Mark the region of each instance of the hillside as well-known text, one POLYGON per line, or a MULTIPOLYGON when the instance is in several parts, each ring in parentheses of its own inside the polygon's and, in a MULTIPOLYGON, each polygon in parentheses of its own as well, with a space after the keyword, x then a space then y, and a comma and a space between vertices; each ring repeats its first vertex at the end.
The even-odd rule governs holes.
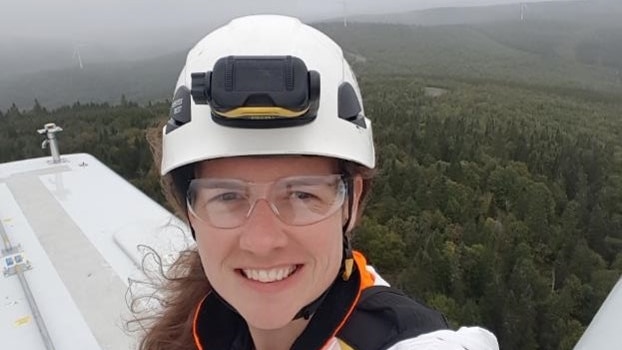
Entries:
POLYGON ((536 41, 540 38, 545 44, 547 31, 539 33, 537 38, 510 31, 499 30, 496 25, 419 27, 385 24, 368 24, 356 23, 344 28, 337 24, 324 24, 319 27, 328 33, 350 53, 356 69, 364 74, 371 72, 389 72, 397 75, 406 73, 424 76, 445 77, 473 80, 493 80, 528 84, 538 86, 561 86, 582 89, 591 89, 618 93, 622 92, 622 84, 617 69, 597 64, 586 64, 558 55, 548 55, 544 52, 538 52, 542 45, 536 41), (529 47, 519 47, 524 42, 530 43, 529 47))
POLYGON ((622 12, 622 3, 616 0, 586 0, 548 1, 533 3, 523 3, 518 0, 513 4, 466 7, 449 7, 424 10, 410 11, 403 13, 355 16, 348 19, 352 22, 385 23, 431 26, 448 25, 481 24, 499 22, 516 22, 521 20, 521 12, 525 22, 534 21, 563 22, 569 22, 585 24, 596 24, 600 26, 612 26, 621 27, 620 16, 622 12))
POLYGON ((185 53, 180 52, 148 60, 129 62, 100 63, 90 64, 83 69, 76 67, 40 72, 23 74, 16 78, 0 80, 0 109, 7 109, 13 103, 22 108, 26 108, 32 106, 36 98, 43 106, 56 107, 77 101, 84 102, 104 102, 117 103, 123 94, 130 100, 142 103, 170 98, 185 57, 185 53))
POLYGON ((423 76, 448 77, 479 81, 498 80, 535 86, 562 86, 570 89, 589 90, 618 93, 622 92, 622 2, 611 0, 581 0, 575 1, 528 3, 524 10, 524 17, 521 22, 521 4, 458 8, 443 8, 384 15, 353 17, 345 28, 338 22, 318 24, 352 53, 353 60, 362 71, 392 71, 396 74, 407 72, 423 76))
MULTIPOLYGON (((529 4, 525 21, 502 14, 516 9, 513 5, 451 9, 439 9, 383 16, 383 20, 402 24, 378 23, 351 23, 345 28, 341 22, 315 24, 344 47, 358 74, 408 74, 435 79, 447 78, 475 82, 489 81, 516 84, 542 89, 563 87, 573 94, 588 91, 604 92, 614 98, 622 93, 622 21, 622 3, 608 0, 538 3, 529 4)), ((46 71, 36 71, 0 76, 0 110, 6 110, 14 103, 21 108, 31 107, 35 98, 45 106, 54 107, 77 101, 118 102, 122 95, 133 101, 141 103, 169 98, 185 55, 185 50, 148 60, 103 62, 87 65, 83 71, 76 67, 46 71)), ((376 17, 364 17, 369 21, 382 22, 376 17)), ((35 58, 31 56, 32 66, 37 67, 35 58)))

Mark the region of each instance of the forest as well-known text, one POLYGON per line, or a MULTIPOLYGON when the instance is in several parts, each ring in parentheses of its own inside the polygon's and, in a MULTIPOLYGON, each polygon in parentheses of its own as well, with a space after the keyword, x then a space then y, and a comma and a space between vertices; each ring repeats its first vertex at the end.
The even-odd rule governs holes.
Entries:
MULTIPOLYGON (((385 278, 410 295, 442 311, 453 326, 480 324, 496 333, 502 349, 572 349, 622 271, 622 93, 606 84, 588 88, 546 81, 515 81, 502 74, 492 78, 439 73, 442 67, 427 75, 413 68, 398 70, 400 64, 408 64, 408 55, 394 58, 399 64, 383 71, 371 51, 364 52, 352 37, 338 37, 350 51, 373 59, 359 62, 351 55, 364 96, 366 115, 373 121, 379 169, 368 208, 355 235, 355 248, 363 250, 385 278), (430 94, 430 86, 440 93, 430 94)), ((121 96, 117 103, 75 103, 50 110, 35 100, 31 109, 11 108, 0 111, 0 163, 44 155, 36 130, 52 120, 65 129, 59 136, 61 153, 90 152, 158 202, 164 203, 145 133, 167 119, 169 106, 166 101, 140 105, 121 96)), ((392 55, 384 62, 389 66, 392 55)))

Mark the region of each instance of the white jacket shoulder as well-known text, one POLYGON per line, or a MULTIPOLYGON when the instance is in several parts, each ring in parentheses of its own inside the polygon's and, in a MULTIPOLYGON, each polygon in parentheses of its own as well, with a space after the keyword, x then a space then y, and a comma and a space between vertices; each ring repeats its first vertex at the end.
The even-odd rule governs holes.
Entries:
POLYGON ((424 334, 414 338, 403 340, 386 350, 480 350, 500 350, 495 336, 488 330, 478 327, 461 327, 458 331, 448 330, 441 330, 424 334))

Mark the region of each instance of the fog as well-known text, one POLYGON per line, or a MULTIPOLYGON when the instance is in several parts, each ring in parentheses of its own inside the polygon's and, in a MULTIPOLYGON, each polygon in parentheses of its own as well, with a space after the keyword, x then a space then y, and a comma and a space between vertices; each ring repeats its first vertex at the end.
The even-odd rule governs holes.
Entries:
POLYGON ((205 0, 84 0, 80 1, 68 0, 22 0, 18 1, 6 1, 0 7, 2 18, 0 22, 0 38, 46 38, 67 39, 75 41, 101 41, 147 39, 163 33, 188 28, 206 27, 206 31, 226 22, 234 17, 246 14, 265 13, 275 13, 293 15, 308 21, 342 16, 344 12, 350 15, 404 11, 440 7, 453 7, 525 2, 534 1, 504 0, 389 0, 385 1, 369 0, 233 0, 213 2, 210 6, 205 0))
MULTIPOLYGON (((479 6, 516 3, 518 9, 520 0, 267 0, 233 0, 208 2, 204 0, 31 0, 5 1, 0 6, 0 68, 0 81, 20 74, 69 67, 78 67, 78 55, 86 66, 97 63, 142 60, 184 52, 210 31, 236 17, 249 14, 273 13, 297 16, 307 22, 370 14, 401 13, 417 10, 444 7, 479 6)), ((523 0, 522 2, 541 2, 533 0, 523 0)))

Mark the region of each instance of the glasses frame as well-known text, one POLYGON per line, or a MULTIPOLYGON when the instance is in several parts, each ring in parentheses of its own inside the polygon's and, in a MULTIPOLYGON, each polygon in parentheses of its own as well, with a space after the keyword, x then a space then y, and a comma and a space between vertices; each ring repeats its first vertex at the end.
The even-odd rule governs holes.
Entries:
POLYGON ((230 178, 197 178, 190 180, 186 196, 186 204, 188 213, 204 223, 214 228, 227 229, 239 228, 247 222, 254 210, 260 200, 266 201, 274 215, 284 224, 297 227, 312 225, 327 219, 346 203, 349 196, 349 184, 348 177, 343 174, 328 174, 324 175, 307 175, 289 176, 276 179, 272 181, 263 182, 245 181, 240 179, 230 178), (286 222, 281 215, 277 207, 270 198, 271 191, 277 183, 287 180, 314 178, 329 178, 334 177, 339 181, 338 185, 340 194, 339 204, 336 204, 319 219, 307 223, 297 224, 286 222), (216 225, 208 218, 204 218, 198 215, 190 202, 191 192, 193 188, 193 184, 199 181, 206 181, 217 180, 237 182, 245 185, 246 190, 250 187, 263 187, 262 194, 254 198, 244 218, 239 224, 231 226, 227 225, 216 225))

